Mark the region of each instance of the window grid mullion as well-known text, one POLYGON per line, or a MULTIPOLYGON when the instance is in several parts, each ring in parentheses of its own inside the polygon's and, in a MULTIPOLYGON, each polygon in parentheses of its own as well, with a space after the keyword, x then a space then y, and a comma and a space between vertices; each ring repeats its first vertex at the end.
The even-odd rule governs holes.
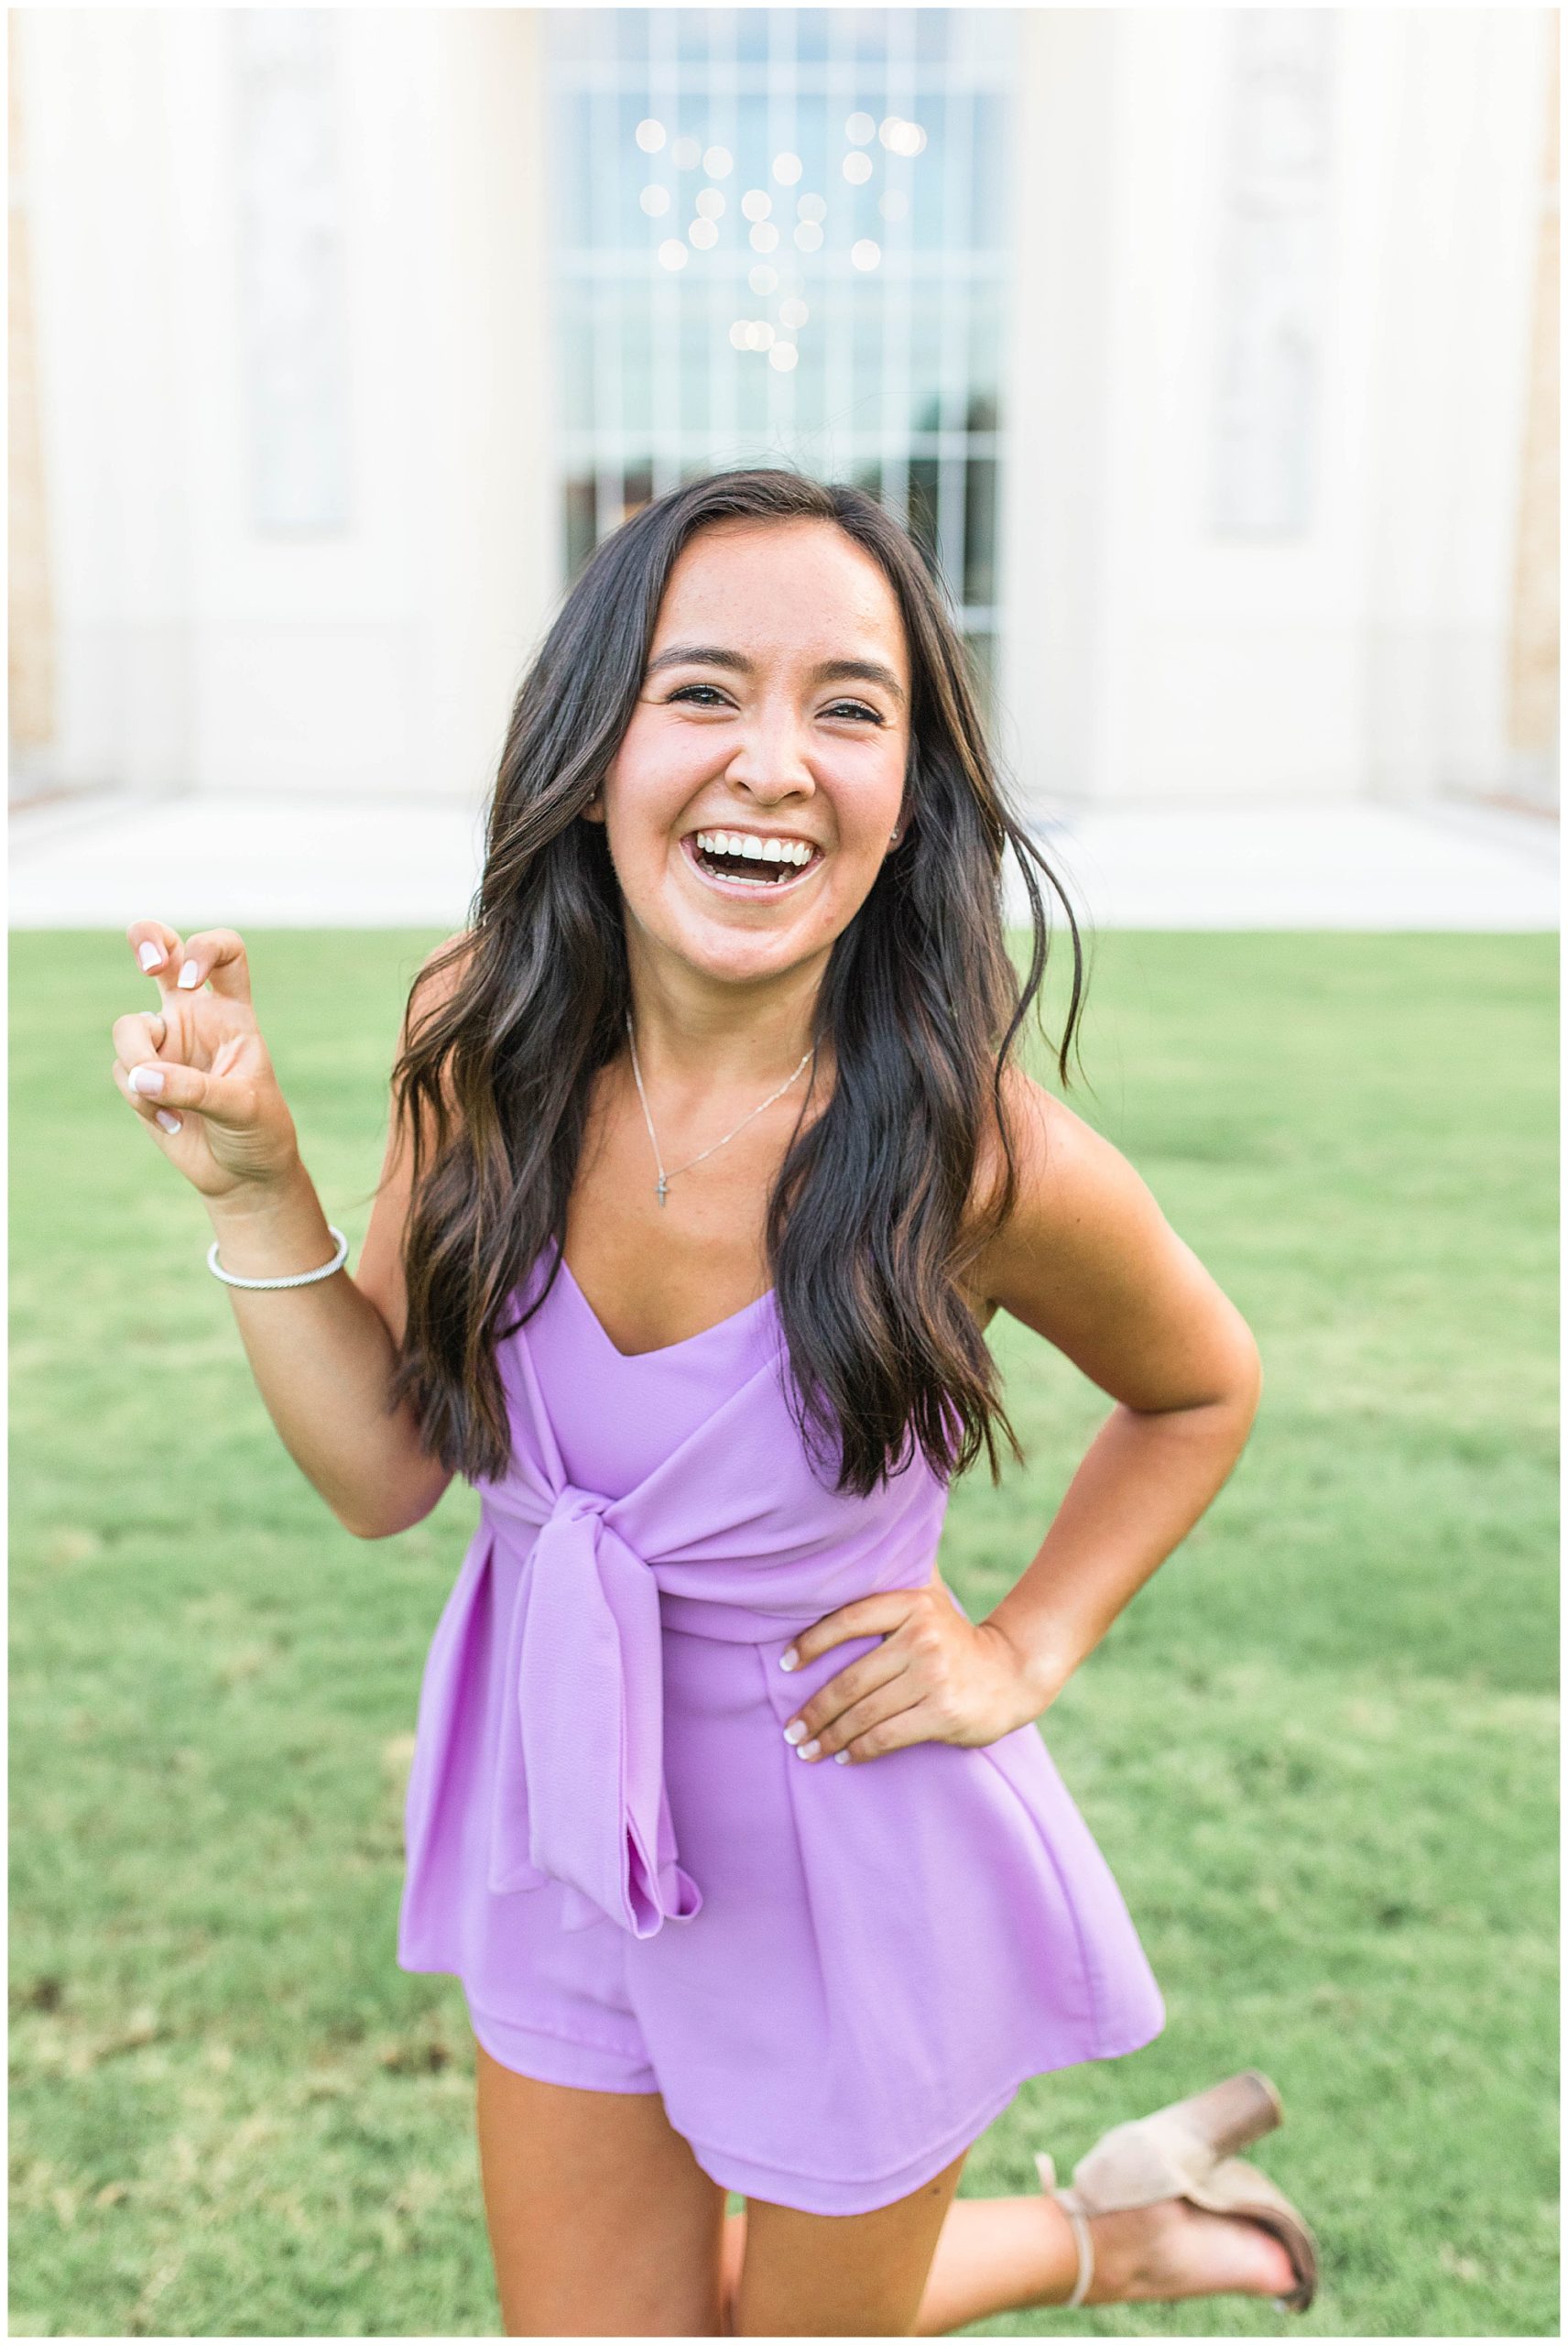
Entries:
MULTIPOLYGON (((651 464, 654 496, 711 464, 802 461, 830 479, 877 465, 887 507, 908 526, 911 464, 935 461, 937 556, 966 634, 996 633, 997 606, 967 602, 966 536, 985 513, 969 514, 970 462, 992 458, 999 488, 1013 420, 1001 414, 992 432, 970 431, 975 290, 984 283, 1010 280, 1008 256, 972 242, 990 226, 974 216, 977 93, 1007 93, 1008 62, 964 42, 963 58, 916 58, 914 13, 888 10, 879 58, 855 56, 855 15, 831 10, 826 58, 800 58, 798 14, 768 9, 766 60, 741 60, 738 12, 718 11, 706 21, 725 30, 694 60, 681 58, 682 10, 649 9, 648 65, 630 66, 609 48, 590 60, 555 62, 555 121, 590 138, 587 219, 561 221, 555 246, 558 283, 573 290, 555 312, 588 358, 592 391, 585 417, 569 410, 561 421, 563 547, 569 483, 592 484, 593 537, 602 538, 624 518, 632 468, 651 464), (848 113, 864 106, 919 120, 922 93, 937 87, 945 100, 940 157, 944 236, 934 251, 877 209, 880 267, 867 277, 849 267, 844 222, 853 199, 839 177, 848 113), (633 158, 622 153, 630 102, 664 122, 670 142, 683 133, 682 99, 691 124, 735 156, 718 245, 678 272, 663 269, 655 248, 666 234, 686 241, 691 180, 666 153, 656 177, 677 191, 675 208, 643 246, 630 241, 633 158), (811 147, 801 109, 826 107, 822 190, 830 206, 825 245, 812 261, 792 247, 795 191, 772 180, 775 155, 811 147), (942 320, 937 431, 915 430, 914 320, 932 301, 942 320), (859 302, 882 303, 876 375, 883 409, 880 429, 866 429, 855 406, 859 302), (802 353, 798 370, 776 370, 761 354, 735 352, 727 337, 735 316, 768 314, 802 353), (780 243, 772 256, 753 256, 738 199, 750 183, 768 189, 780 243), (740 104, 745 94, 762 95, 766 154, 743 153, 740 104), (747 367, 760 367, 766 390, 763 421, 742 427, 740 400, 747 367), (799 420, 806 369, 821 366, 822 422, 805 432, 799 420), (806 329, 785 329, 777 313, 783 296, 799 290, 810 307, 806 329), (754 260, 765 258, 779 276, 774 296, 752 295, 746 281, 754 260), (706 411, 691 423, 688 386, 706 389, 706 411), (647 387, 647 417, 629 401, 634 386, 647 387), (705 354, 694 347, 697 319, 708 334, 705 354), (637 318, 646 319, 647 348, 636 347, 637 318), (706 282, 684 281, 705 266, 706 282)), ((919 166, 887 150, 877 177, 885 191, 918 180, 919 166)), ((948 18, 950 50, 963 39, 948 18)))

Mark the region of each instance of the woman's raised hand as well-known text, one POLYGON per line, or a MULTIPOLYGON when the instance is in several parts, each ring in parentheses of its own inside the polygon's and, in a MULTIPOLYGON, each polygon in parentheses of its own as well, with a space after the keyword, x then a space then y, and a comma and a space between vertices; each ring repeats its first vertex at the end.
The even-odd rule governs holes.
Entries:
POLYGON ((222 928, 200 933, 183 943, 173 930, 153 920, 133 922, 126 933, 138 968, 157 982, 158 1009, 125 1015, 114 1023, 114 1080, 163 1152, 204 1196, 214 1199, 286 1181, 299 1165, 296 1131, 253 1013, 245 949, 238 933, 222 928))

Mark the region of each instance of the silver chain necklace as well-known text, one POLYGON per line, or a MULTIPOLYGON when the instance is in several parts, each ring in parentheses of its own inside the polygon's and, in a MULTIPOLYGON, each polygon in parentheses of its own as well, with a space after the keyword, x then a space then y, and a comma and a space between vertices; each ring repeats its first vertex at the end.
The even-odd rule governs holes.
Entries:
POLYGON ((731 1132, 683 1165, 667 1172, 663 1166, 644 1090, 629 1010, 626 1021, 637 1088, 659 1169, 657 1194, 659 1205, 664 1205, 670 1179, 704 1159, 733 1139, 745 1125, 787 1090, 815 1053, 815 1043, 809 1049, 790 1076, 757 1107, 750 1111, 731 1132))

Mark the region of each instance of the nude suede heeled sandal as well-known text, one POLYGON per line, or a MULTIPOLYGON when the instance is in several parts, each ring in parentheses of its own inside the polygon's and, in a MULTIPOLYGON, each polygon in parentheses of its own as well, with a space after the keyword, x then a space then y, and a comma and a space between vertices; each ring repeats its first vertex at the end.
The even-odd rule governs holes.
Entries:
POLYGON ((1042 2189, 1061 2203, 1073 2227, 1079 2252, 1079 2272, 1067 2307, 1082 2306, 1093 2281, 1094 2263, 1088 2218, 1178 2197, 1207 2210, 1254 2220, 1282 2240, 1298 2276, 1295 2289, 1272 2299, 1278 2308, 1305 2311, 1314 2297, 1317 2276, 1316 2241, 1302 2217, 1267 2176, 1231 2154, 1283 2122, 1283 2107, 1275 2086, 1261 2072, 1249 2068, 1151 2113, 1109 2129, 1078 2163, 1070 2186, 1057 2187, 1054 2161, 1048 2152, 1035 2156, 1042 2189))

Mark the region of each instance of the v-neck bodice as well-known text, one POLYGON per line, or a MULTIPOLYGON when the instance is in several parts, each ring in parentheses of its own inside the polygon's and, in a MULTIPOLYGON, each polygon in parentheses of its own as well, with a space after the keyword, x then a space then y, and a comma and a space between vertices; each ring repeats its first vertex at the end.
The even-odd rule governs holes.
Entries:
MULTIPOLYGON (((626 1496, 702 1423, 722 1399, 779 1351, 780 1333, 771 1288, 750 1304, 688 1338, 639 1354, 623 1354, 612 1342, 562 1256, 558 1275, 528 1327, 537 1358, 541 1347, 558 1368, 550 1377, 550 1414, 563 1464, 572 1483, 614 1499, 626 1496)), ((547 1263, 525 1291, 530 1300, 544 1283, 547 1263)))
POLYGON ((561 1280, 569 1287, 615 1357, 623 1360, 658 1360, 718 1334, 773 1303, 775 1290, 770 1286, 763 1294, 732 1314, 687 1337, 636 1354, 625 1354, 613 1342, 562 1254, 561 1260, 561 1280))

